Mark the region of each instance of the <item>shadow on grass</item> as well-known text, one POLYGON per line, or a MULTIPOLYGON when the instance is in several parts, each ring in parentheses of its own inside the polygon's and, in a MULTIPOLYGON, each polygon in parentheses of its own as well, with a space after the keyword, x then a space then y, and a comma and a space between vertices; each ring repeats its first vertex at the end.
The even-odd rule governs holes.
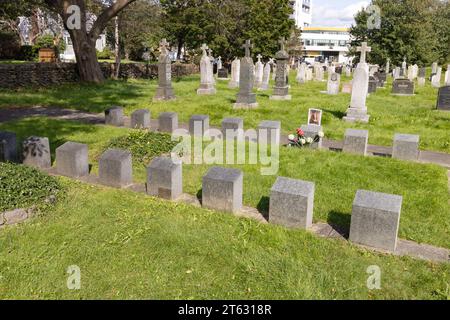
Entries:
POLYGON ((351 219, 351 215, 340 212, 334 211, 335 210, 331 211, 330 211, 328 215, 327 222, 334 230, 344 237, 348 239, 349 235, 350 225, 351 219))
POLYGON ((265 220, 269 221, 269 210, 270 198, 267 196, 263 196, 260 200, 257 205, 257 209, 259 213, 263 216, 265 220))
POLYGON ((196 196, 201 205, 203 205, 202 198, 202 189, 201 189, 197 192, 196 196))
POLYGON ((340 119, 341 119, 346 115, 345 112, 340 111, 336 110, 331 110, 323 109, 323 112, 326 113, 330 114, 334 117, 340 119))

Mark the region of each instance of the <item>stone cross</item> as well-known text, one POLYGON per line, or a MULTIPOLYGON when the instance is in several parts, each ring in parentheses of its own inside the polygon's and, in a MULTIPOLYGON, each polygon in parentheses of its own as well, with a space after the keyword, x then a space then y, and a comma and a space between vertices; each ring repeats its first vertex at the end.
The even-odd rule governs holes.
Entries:
POLYGON ((162 53, 166 54, 167 52, 167 48, 169 45, 169 44, 165 38, 160 42, 160 49, 161 53, 162 53))
POLYGON ((360 63, 366 63, 366 53, 371 52, 371 47, 369 47, 367 46, 367 42, 363 42, 361 46, 362 47, 357 47, 357 51, 362 53, 361 54, 360 63))
POLYGON ((207 56, 207 50, 210 48, 205 44, 203 44, 201 48, 203 52, 203 56, 207 56))
POLYGON ((280 51, 284 51, 285 49, 285 44, 286 42, 285 37, 281 37, 283 38, 280 38, 279 42, 280 46, 280 51))
POLYGON ((261 61, 262 56, 263 55, 259 54, 257 56, 258 61, 261 61))
POLYGON ((254 48, 253 47, 253 45, 252 45, 250 40, 246 40, 245 45, 244 43, 243 48, 245 48, 245 57, 250 57, 250 49, 254 48))

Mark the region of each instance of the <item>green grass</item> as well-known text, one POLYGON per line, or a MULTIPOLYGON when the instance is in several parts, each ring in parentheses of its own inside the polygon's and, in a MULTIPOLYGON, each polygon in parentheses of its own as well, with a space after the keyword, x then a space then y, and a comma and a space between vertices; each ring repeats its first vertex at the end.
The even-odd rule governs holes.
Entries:
MULTIPOLYGON (((280 162, 278 175, 316 182, 314 221, 324 221, 348 228, 350 221, 351 208, 354 196, 358 189, 362 189, 402 195, 404 197, 399 232, 400 237, 444 247, 450 248, 450 216, 447 175, 446 170, 438 166, 407 162, 394 159, 375 157, 366 157, 334 152, 282 148, 280 152, 280 162)), ((90 158, 95 173, 97 169, 97 161, 100 155, 109 145, 110 140, 127 134, 132 129, 123 129, 105 126, 96 126, 67 121, 63 121, 41 118, 23 120, 0 125, 0 130, 13 130, 22 138, 33 135, 49 136, 53 153, 55 148, 67 141, 75 141, 89 144, 90 158)), ((258 208, 263 212, 267 211, 270 189, 277 176, 262 176, 259 166, 246 165, 237 167, 244 170, 244 204, 258 208)), ((198 194, 201 189, 201 179, 208 169, 208 165, 184 165, 183 170, 184 191, 193 194, 198 194)), ((136 181, 145 182, 145 163, 134 163, 134 174, 136 181)))
MULTIPOLYGON (((450 152, 450 113, 436 110, 437 89, 431 87, 429 83, 423 88, 416 87, 416 96, 411 97, 390 96, 391 80, 386 84, 386 89, 379 89, 376 94, 371 94, 367 101, 368 109, 371 116, 370 124, 355 124, 347 123, 342 120, 350 101, 350 95, 341 93, 336 96, 330 96, 319 92, 326 89, 326 83, 311 82, 301 85, 294 82, 295 74, 291 72, 291 93, 293 97, 292 101, 269 101, 270 91, 258 93, 259 108, 255 110, 233 110, 232 105, 235 100, 237 89, 229 89, 226 81, 217 81, 218 94, 213 96, 197 96, 196 91, 199 85, 199 76, 192 76, 174 80, 173 84, 178 100, 169 102, 152 102, 158 83, 154 80, 108 81, 102 85, 72 84, 49 88, 10 90, 0 89, 0 107, 40 105, 79 109, 94 112, 102 112, 112 105, 123 105, 128 115, 135 109, 148 108, 152 111, 152 117, 157 117, 160 112, 175 111, 179 113, 180 121, 187 122, 191 114, 209 114, 212 125, 219 126, 223 117, 234 116, 244 117, 246 128, 254 128, 263 120, 281 120, 283 133, 291 133, 300 125, 306 123, 308 108, 320 108, 324 110, 323 123, 325 134, 328 138, 342 140, 346 128, 369 129, 369 143, 379 145, 392 145, 393 133, 404 133, 419 134, 421 138, 420 147, 424 150, 450 152)), ((342 82, 350 80, 343 75, 342 82)))
POLYGON ((51 212, 30 222, 0 230, 0 299, 215 299, 448 299, 450 295, 449 282, 450 264, 437 264, 406 258, 371 253, 342 241, 319 238, 307 232, 282 228, 186 205, 163 201, 126 191, 100 187, 95 187, 61 178, 69 195, 51 212), (81 290, 68 290, 66 269, 72 265, 80 266, 81 273, 81 290), (369 290, 366 286, 368 266, 377 265, 381 270, 381 290, 369 290))

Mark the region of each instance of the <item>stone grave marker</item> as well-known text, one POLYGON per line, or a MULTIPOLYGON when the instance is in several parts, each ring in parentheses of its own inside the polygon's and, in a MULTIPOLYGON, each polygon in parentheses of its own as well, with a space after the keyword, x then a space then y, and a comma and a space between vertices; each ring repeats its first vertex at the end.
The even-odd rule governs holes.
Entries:
POLYGON ((155 157, 147 168, 147 195, 156 196, 165 199, 174 200, 182 195, 182 162, 174 160, 169 157, 155 157))
POLYGON ((240 66, 240 60, 236 57, 233 61, 231 67, 231 79, 228 86, 230 87, 228 88, 235 88, 239 87, 240 66))
POLYGON ((56 166, 58 174, 65 176, 77 178, 89 175, 88 145, 74 142, 67 142, 56 149, 56 166))
POLYGON ((247 40, 244 46, 245 50, 245 57, 241 59, 240 67, 239 88, 239 92, 237 96, 236 102, 234 105, 234 109, 250 109, 258 107, 258 103, 256 101, 256 95, 253 91, 254 80, 253 65, 253 61, 250 55, 250 50, 252 47, 250 40, 247 40))
POLYGON ((176 99, 175 98, 171 82, 172 75, 171 64, 172 62, 167 48, 170 44, 164 38, 160 44, 160 55, 158 61, 158 87, 153 101, 170 100, 176 99))
POLYGON ((443 110, 450 111, 450 86, 444 86, 440 88, 438 93, 437 108, 439 110, 443 110))
POLYGON ((197 95, 211 95, 216 94, 216 90, 215 85, 213 81, 213 70, 212 65, 210 59, 207 54, 208 46, 204 43, 201 48, 202 50, 202 57, 200 63, 200 69, 201 81, 199 89, 197 89, 197 95))
POLYGON ((0 131, 0 162, 4 162, 8 161, 13 162, 17 161, 17 138, 15 133, 11 132, 4 131, 0 131))
POLYGON ((272 100, 291 100, 291 95, 289 95, 288 76, 288 68, 287 70, 289 55, 285 50, 285 45, 286 41, 284 37, 279 41, 280 45, 280 50, 277 52, 275 57, 277 62, 277 72, 272 96, 269 98, 272 100))
POLYGON ((22 145, 23 157, 23 164, 34 167, 42 169, 46 169, 51 167, 51 156, 49 140, 47 137, 38 137, 32 136, 25 140, 22 145))
POLYGON ((126 187, 132 184, 132 157, 131 152, 126 150, 114 149, 109 149, 102 154, 99 160, 99 181, 103 184, 109 186, 123 188, 121 187, 126 187))
POLYGON ((408 79, 396 79, 393 83, 392 90, 392 94, 394 95, 398 95, 409 96, 414 95, 414 82, 413 82, 408 79))
POLYGON ((327 94, 332 95, 336 95, 339 93, 340 85, 340 75, 337 73, 333 73, 329 75, 329 77, 327 85, 327 94))

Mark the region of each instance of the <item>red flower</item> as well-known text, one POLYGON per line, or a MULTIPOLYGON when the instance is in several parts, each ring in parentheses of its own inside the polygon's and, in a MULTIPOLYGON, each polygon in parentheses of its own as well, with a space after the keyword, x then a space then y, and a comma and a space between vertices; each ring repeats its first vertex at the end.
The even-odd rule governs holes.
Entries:
POLYGON ((297 129, 297 134, 300 136, 304 136, 304 131, 300 128, 297 129))

